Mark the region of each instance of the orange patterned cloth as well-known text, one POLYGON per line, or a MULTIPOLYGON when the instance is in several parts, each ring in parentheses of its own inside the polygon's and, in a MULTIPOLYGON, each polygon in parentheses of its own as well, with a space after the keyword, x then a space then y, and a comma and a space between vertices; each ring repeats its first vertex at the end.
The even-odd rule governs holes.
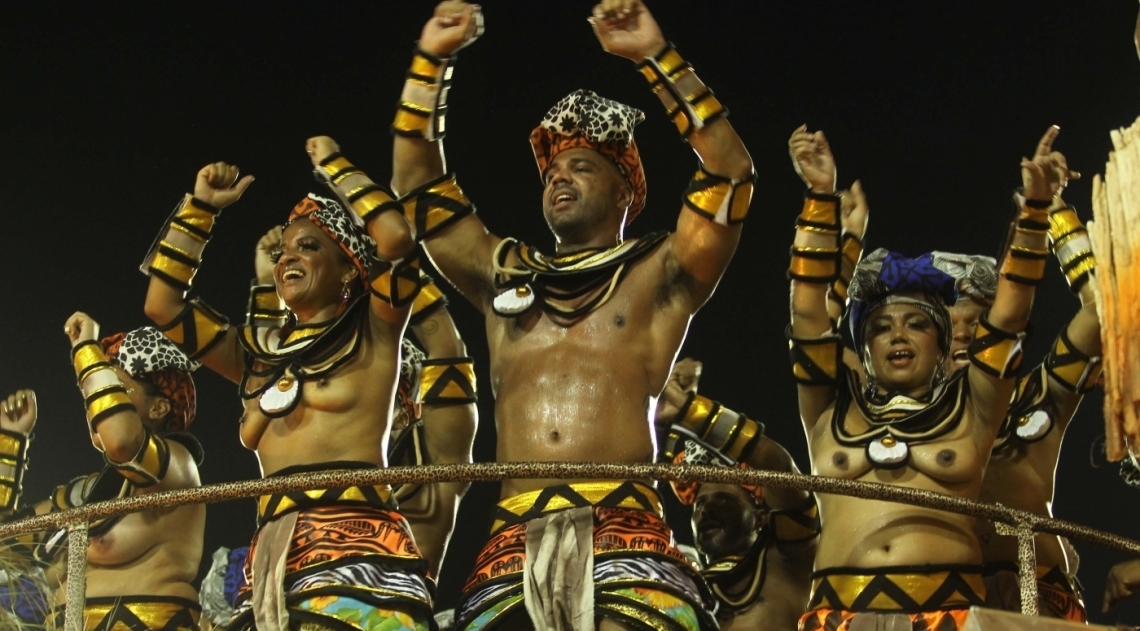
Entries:
MULTIPOLYGON (((816 609, 806 613, 801 617, 797 626, 797 631, 848 631, 852 620, 859 612, 830 609, 816 609)), ((913 631, 956 631, 962 628, 969 611, 968 609, 952 609, 939 611, 897 615, 907 615, 911 620, 913 631)))
MULTIPOLYGON (((681 503, 687 505, 694 505, 702 484, 698 482, 681 482, 671 481, 670 484, 676 496, 681 503)), ((723 462, 716 458, 707 459, 695 457, 691 455, 693 443, 689 442, 687 449, 676 454, 673 461, 673 465, 692 464, 718 465, 724 466, 723 462)), ((741 485, 740 487, 754 498, 758 505, 764 505, 764 487, 756 485, 741 485)), ((745 470, 752 468, 744 462, 737 462, 734 468, 745 470)))
POLYGON ((547 168, 556 155, 568 149, 579 148, 593 149, 613 161, 621 172, 634 195, 626 217, 626 225, 630 224, 645 207, 647 192, 646 178, 637 145, 632 136, 634 127, 644 119, 644 112, 602 97, 589 90, 577 90, 561 100, 548 112, 541 123, 529 135, 541 178, 545 176, 547 168))
POLYGON ((183 354, 152 327, 144 327, 127 333, 120 333, 104 338, 101 342, 105 354, 132 377, 150 382, 170 403, 169 425, 165 430, 175 432, 187 430, 196 416, 196 388, 189 371, 180 368, 192 369, 198 365, 186 366, 190 363, 183 354), (132 351, 130 360, 119 355, 129 334, 138 347, 152 345, 152 348, 132 351), (163 359, 163 355, 177 355, 176 361, 170 362, 163 359), (148 357, 138 357, 147 350, 151 351, 148 357))

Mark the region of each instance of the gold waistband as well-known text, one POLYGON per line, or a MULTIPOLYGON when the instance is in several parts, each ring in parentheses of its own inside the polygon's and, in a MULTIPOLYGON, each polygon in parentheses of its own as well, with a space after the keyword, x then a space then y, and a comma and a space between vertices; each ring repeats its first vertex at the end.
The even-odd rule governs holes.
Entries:
POLYGON ((491 529, 493 533, 510 524, 535 518, 547 513, 589 506, 598 506, 649 511, 663 518, 664 514, 660 497, 654 488, 641 482, 619 481, 573 483, 568 485, 558 485, 524 493, 501 500, 497 505, 496 518, 491 529))
POLYGON ((258 523, 261 524, 294 510, 303 510, 311 507, 338 504, 362 504, 386 508, 393 508, 391 500, 392 491, 390 485, 383 484, 371 486, 354 486, 331 489, 317 489, 260 496, 258 500, 258 523))
POLYGON ((943 609, 966 607, 984 604, 986 591, 980 567, 963 566, 949 567, 930 566, 930 568, 882 568, 879 572, 860 573, 856 570, 813 577, 813 581, 809 609, 827 608, 854 611, 889 611, 913 613, 943 609))
MULTIPOLYGON (((172 631, 197 630, 201 612, 199 603, 186 599, 177 597, 145 596, 88 598, 84 609, 84 631, 95 631, 99 629, 126 628, 136 628, 137 622, 142 622, 147 629, 172 631)), ((56 608, 56 619, 60 629, 65 610, 63 606, 56 608)))

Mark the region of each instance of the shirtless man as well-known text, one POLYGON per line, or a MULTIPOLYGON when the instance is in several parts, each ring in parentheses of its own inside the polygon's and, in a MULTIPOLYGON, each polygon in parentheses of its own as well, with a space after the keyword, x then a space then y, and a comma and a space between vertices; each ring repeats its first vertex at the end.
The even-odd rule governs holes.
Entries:
MULTIPOLYGON (((804 610, 810 589, 810 579, 819 531, 818 511, 810 493, 787 489, 770 489, 719 484, 671 483, 680 502, 693 506, 692 525, 695 542, 704 564, 702 572, 718 601, 717 617, 722 630, 792 629, 804 610)), ((733 456, 709 444, 702 436, 714 432, 717 424, 734 418, 740 424, 741 415, 696 393, 703 365, 688 358, 678 361, 660 399, 657 412, 658 431, 663 434, 660 460, 679 463, 730 466, 800 473, 789 453, 780 445, 763 434, 763 427, 748 419, 742 422, 756 424, 758 440, 733 456)))
MULTIPOLYGON (((384 467, 403 334, 419 282, 414 260, 402 260, 414 248, 406 222, 398 213, 370 212, 377 206, 344 208, 333 200, 310 194, 294 208, 282 233, 280 250, 258 270, 258 278, 273 277, 274 284, 252 286, 246 326, 231 328, 224 317, 197 299, 187 300, 188 291, 219 212, 237 200, 252 181, 251 175, 239 180, 236 167, 218 162, 199 171, 193 192, 177 208, 142 266, 151 278, 144 310, 192 358, 240 385, 246 408, 239 431, 243 445, 256 452, 264 476, 319 470, 384 467)), ((259 498, 258 524, 245 572, 250 588, 242 592, 232 627, 278 630, 298 624, 337 628, 349 619, 400 630, 428 628, 433 604, 423 562, 407 523, 395 509, 387 484, 278 494, 259 498)), ((311 139, 306 147, 311 157, 324 150, 323 139, 311 139)), ((331 179, 349 186, 359 186, 350 170, 331 179)), ((392 198, 378 189, 369 191, 368 203, 392 198)))
MULTIPOLYGON (((645 5, 635 0, 608 0, 594 9, 592 24, 605 50, 636 62, 674 112, 673 119, 703 163, 690 188, 675 233, 624 239, 624 228, 644 206, 645 180, 631 131, 642 113, 582 90, 557 105, 530 137, 544 185, 541 209, 556 239, 555 254, 548 257, 518 242, 492 235, 474 213, 445 167, 440 137, 445 109, 439 106, 456 52, 481 31, 479 8, 462 2, 443 2, 424 28, 395 123, 393 186, 403 197, 417 231, 436 267, 485 317, 496 403, 498 461, 549 461, 650 462, 654 460, 653 411, 692 316, 711 295, 734 252, 751 193, 752 161, 717 101, 664 38, 645 5)), ((457 628, 476 629, 509 623, 542 628, 593 628, 595 616, 602 616, 601 628, 636 628, 671 617, 687 628, 713 624, 703 583, 673 545, 653 486, 643 482, 512 480, 504 483, 492 539, 482 552, 457 612, 457 628), (539 546, 577 538, 578 546, 554 559, 539 546), (645 578, 643 586, 626 587, 613 581, 619 576, 645 578)))
MULTIPOLYGON (((951 326, 948 308, 957 297, 954 279, 932 265, 929 254, 914 260, 879 249, 860 263, 850 287, 852 334, 869 382, 866 388, 842 365, 842 344, 827 314, 826 294, 840 267, 839 201, 835 194, 835 163, 824 135, 799 128, 789 142, 794 165, 809 188, 797 228, 791 268, 791 328, 793 371, 798 383, 800 412, 808 437, 813 474, 887 483, 978 498, 990 450, 1006 413, 1036 282, 1042 277, 1047 211, 1056 188, 1049 154, 1057 129, 1052 127, 1042 139, 1032 160, 1021 162, 1026 200, 988 317, 979 323, 978 339, 970 349, 971 366, 948 380, 941 369, 950 352, 951 326)), ((819 498, 823 526, 808 612, 800 619, 800 631, 845 630, 859 617, 900 616, 918 628, 954 628, 963 622, 968 607, 984 603, 981 548, 973 532, 973 518, 909 505, 825 495, 819 498)))
MULTIPOLYGON (((73 364, 86 402, 91 441, 108 463, 102 472, 83 477, 57 488, 50 499, 36 506, 36 513, 62 510, 93 501, 200 486, 198 466, 202 456, 200 445, 185 431, 194 417, 197 399, 189 371, 198 367, 154 329, 146 327, 99 342, 99 324, 85 313, 75 313, 63 327, 72 345, 73 364)), ((200 608, 194 583, 201 558, 206 516, 206 506, 198 504, 169 509, 148 510, 91 524, 87 555, 85 621, 87 628, 111 629, 122 625, 133 629, 198 630, 200 608)), ((49 538, 37 552, 61 574, 65 572, 63 531, 49 538)), ((55 627, 63 628, 66 605, 66 576, 55 594, 55 627)))

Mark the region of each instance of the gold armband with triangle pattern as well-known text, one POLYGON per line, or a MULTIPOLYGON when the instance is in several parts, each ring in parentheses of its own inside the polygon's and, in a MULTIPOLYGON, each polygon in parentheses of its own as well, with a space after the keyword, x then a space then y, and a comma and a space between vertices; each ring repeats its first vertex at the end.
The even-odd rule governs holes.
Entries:
POLYGON ((449 358, 424 359, 422 363, 419 383, 416 394, 416 402, 427 405, 456 405, 477 403, 476 377, 473 360, 469 357, 449 358))

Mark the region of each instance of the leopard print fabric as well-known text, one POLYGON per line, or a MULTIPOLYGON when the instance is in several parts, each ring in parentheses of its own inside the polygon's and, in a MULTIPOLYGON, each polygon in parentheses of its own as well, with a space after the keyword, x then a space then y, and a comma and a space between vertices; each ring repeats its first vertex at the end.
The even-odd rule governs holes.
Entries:
POLYGON ((633 128, 644 120, 645 114, 638 109, 604 98, 589 90, 577 90, 558 102, 531 133, 530 139, 541 177, 557 154, 570 148, 591 148, 606 156, 616 164, 633 192, 633 198, 628 211, 626 223, 630 223, 644 209, 647 192, 644 170, 633 134, 633 128))
POLYGON ((359 272, 358 279, 362 287, 367 288, 370 274, 373 269, 379 267, 380 263, 375 254, 377 246, 374 240, 367 234, 355 213, 346 212, 337 201, 311 194, 296 205, 290 215, 286 226, 302 218, 307 218, 333 240, 350 259, 359 272))
POLYGON ((101 340, 104 351, 110 360, 134 378, 149 381, 171 404, 169 431, 186 431, 196 415, 196 388, 189 373, 199 368, 200 364, 190 359, 165 336, 153 327, 143 327, 126 333, 120 333, 101 340))

